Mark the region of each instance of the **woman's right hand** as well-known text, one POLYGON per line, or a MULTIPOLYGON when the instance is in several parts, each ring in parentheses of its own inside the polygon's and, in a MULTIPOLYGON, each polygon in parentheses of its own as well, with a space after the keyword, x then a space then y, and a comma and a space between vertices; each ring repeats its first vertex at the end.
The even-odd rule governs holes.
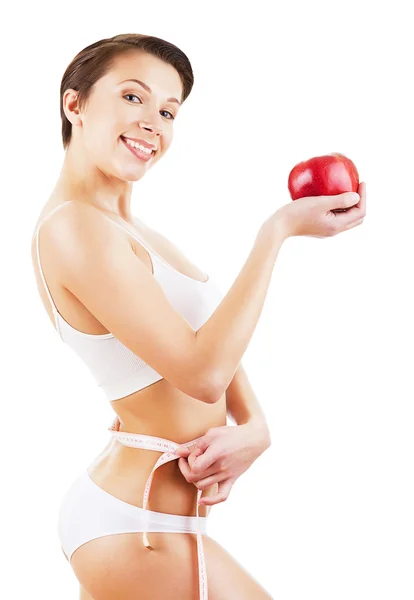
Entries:
POLYGON ((352 228, 362 223, 366 213, 366 184, 362 181, 358 187, 359 200, 353 191, 336 195, 303 197, 282 206, 266 220, 262 227, 275 227, 279 232, 282 227, 285 237, 302 236, 308 236, 320 238, 331 237, 341 232, 352 228), (347 209, 340 212, 332 212, 336 209, 347 209))

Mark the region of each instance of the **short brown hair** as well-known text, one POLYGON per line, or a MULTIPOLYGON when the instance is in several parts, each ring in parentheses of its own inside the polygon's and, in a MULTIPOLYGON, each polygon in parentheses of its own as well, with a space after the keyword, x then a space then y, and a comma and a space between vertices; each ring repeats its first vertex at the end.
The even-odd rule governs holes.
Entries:
POLYGON ((63 146, 65 150, 71 141, 72 125, 65 115, 63 108, 63 94, 68 89, 78 90, 78 102, 81 109, 88 98, 93 85, 110 70, 116 57, 137 50, 145 52, 154 56, 173 66, 179 74, 183 87, 181 103, 187 98, 191 91, 194 81, 193 71, 188 57, 175 45, 157 37, 140 34, 121 34, 100 40, 86 47, 77 54, 66 69, 61 81, 60 92, 60 111, 62 122, 62 136, 63 146))

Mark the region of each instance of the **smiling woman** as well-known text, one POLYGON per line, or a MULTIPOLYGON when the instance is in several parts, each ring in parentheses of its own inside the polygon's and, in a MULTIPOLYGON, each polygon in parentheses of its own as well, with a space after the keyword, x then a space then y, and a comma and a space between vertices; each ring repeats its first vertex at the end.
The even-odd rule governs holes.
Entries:
MULTIPOLYGON (((127 58, 130 53, 135 56, 139 53, 144 53, 149 57, 156 57, 166 65, 170 65, 179 78, 180 82, 178 93, 163 100, 167 103, 173 103, 180 107, 189 95, 193 87, 194 79, 192 68, 187 56, 178 48, 170 43, 155 37, 136 34, 124 34, 105 39, 87 46, 76 56, 67 68, 62 78, 60 89, 61 102, 60 111, 62 122, 62 133, 63 145, 65 150, 70 142, 72 131, 72 123, 68 120, 64 110, 63 96, 66 90, 71 88, 77 90, 78 105, 80 110, 84 106, 95 84, 110 71, 118 57, 127 58)), ((119 86, 131 81, 141 87, 150 95, 154 94, 152 88, 145 82, 140 79, 127 77, 118 81, 113 85, 119 86)))
POLYGON ((211 276, 194 266, 174 245, 133 216, 130 203, 133 183, 166 154, 172 142, 174 120, 193 87, 193 72, 187 56, 173 44, 152 36, 128 34, 101 40, 83 49, 66 68, 60 90, 64 163, 56 185, 38 219, 32 241, 32 257, 39 292, 47 312, 60 337, 84 362, 116 413, 110 428, 110 443, 68 488, 59 510, 59 536, 62 549, 79 582, 81 600, 128 600, 139 589, 140 597, 155 600, 182 599, 270 600, 270 595, 216 542, 205 533, 210 507, 198 505, 202 495, 205 504, 221 501, 233 483, 216 460, 209 464, 196 481, 193 477, 194 455, 198 443, 214 431, 225 441, 231 428, 233 449, 243 470, 269 446, 265 430, 258 427, 226 428, 226 391, 258 320, 258 303, 262 305, 271 267, 264 247, 258 243, 254 258, 225 306, 216 312, 224 297, 211 276), (245 319, 247 283, 256 292, 249 308, 255 319, 245 319), (229 313, 240 316, 240 335, 231 343, 233 319, 229 313), (257 282, 261 268, 266 284, 257 282), (151 486, 151 511, 148 505, 151 486))

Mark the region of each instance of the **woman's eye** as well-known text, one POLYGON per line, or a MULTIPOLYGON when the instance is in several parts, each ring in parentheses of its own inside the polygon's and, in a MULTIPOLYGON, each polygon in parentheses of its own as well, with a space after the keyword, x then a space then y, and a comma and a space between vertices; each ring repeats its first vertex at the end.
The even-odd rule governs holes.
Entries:
MULTIPOLYGON (((137 95, 133 94, 127 94, 123 97, 125 98, 129 97, 133 97, 137 98, 140 102, 141 104, 141 100, 137 95)), ((173 114, 169 111, 161 111, 170 115, 170 119, 168 120, 171 120, 175 118, 173 114)), ((133 103, 135 103, 134 101, 133 103)))
POLYGON ((175 119, 174 115, 172 115, 172 113, 168 111, 161 111, 164 112, 170 115, 170 120, 175 119))
POLYGON ((123 97, 129 97, 127 96, 132 97, 134 97, 139 99, 141 103, 141 101, 140 98, 137 96, 133 94, 127 94, 123 97))

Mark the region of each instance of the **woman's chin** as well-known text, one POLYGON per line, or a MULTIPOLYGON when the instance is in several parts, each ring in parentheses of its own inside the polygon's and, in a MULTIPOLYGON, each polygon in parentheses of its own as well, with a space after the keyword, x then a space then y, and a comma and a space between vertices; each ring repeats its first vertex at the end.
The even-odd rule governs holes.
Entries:
POLYGON ((145 175, 146 171, 147 170, 140 170, 132 168, 128 168, 124 165, 122 165, 122 167, 118 169, 119 175, 122 180, 130 182, 134 182, 139 180, 145 175))

